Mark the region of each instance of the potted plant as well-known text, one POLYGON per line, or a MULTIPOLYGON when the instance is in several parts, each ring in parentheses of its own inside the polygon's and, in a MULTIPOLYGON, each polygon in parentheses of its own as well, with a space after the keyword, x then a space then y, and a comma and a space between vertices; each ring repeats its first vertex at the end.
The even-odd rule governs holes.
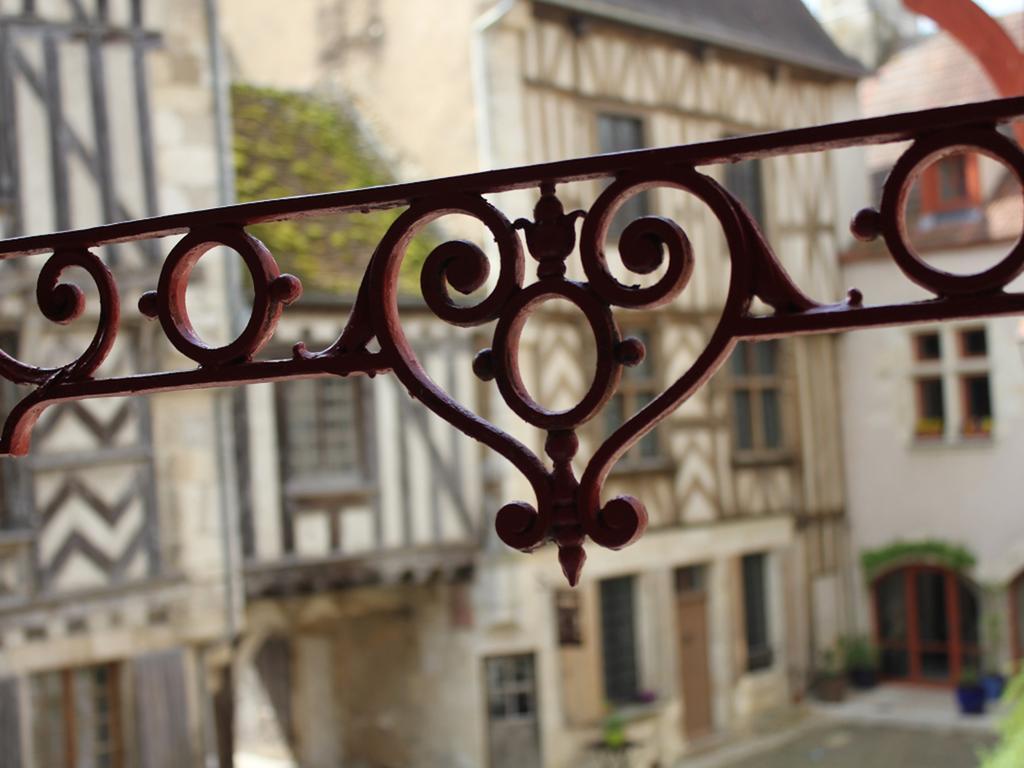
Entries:
POLYGON ((841 643, 846 670, 849 681, 855 688, 863 690, 873 688, 877 683, 877 653, 874 647, 864 635, 845 637, 841 643))
POLYGON ((961 675, 956 691, 957 699, 961 713, 970 715, 983 714, 985 710, 985 703, 986 699, 985 690, 980 681, 977 671, 972 668, 965 668, 961 675))
POLYGON ((1006 681, 1004 676, 998 671, 998 658, 1001 645, 1001 624, 999 615, 991 610, 986 617, 986 628, 987 644, 986 657, 986 669, 980 681, 986 693, 986 699, 994 701, 1000 699, 1005 688, 1006 681))
POLYGON ((836 651, 829 649, 822 654, 822 662, 815 685, 816 696, 823 702, 840 702, 845 698, 846 688, 846 679, 836 651))

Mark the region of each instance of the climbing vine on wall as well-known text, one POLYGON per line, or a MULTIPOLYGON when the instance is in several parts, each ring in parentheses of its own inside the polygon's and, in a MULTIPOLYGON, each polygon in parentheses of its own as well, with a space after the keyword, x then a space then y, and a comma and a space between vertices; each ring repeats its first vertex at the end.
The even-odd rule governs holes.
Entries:
MULTIPOLYGON (((353 118, 339 105, 312 95, 241 85, 232 88, 236 185, 239 202, 383 185, 395 181, 379 156, 369 147, 353 118)), ((253 225, 247 229, 266 244, 284 270, 299 275, 308 294, 354 294, 374 248, 398 213, 390 211, 377 211, 364 214, 347 214, 253 225)), ((412 241, 403 266, 403 288, 413 290, 420 266, 437 239, 422 235, 412 241)))
POLYGON ((917 541, 897 541, 883 547, 862 551, 861 562, 865 577, 870 581, 894 566, 916 563, 924 563, 944 566, 959 572, 965 571, 975 565, 976 557, 962 545, 930 539, 917 541))

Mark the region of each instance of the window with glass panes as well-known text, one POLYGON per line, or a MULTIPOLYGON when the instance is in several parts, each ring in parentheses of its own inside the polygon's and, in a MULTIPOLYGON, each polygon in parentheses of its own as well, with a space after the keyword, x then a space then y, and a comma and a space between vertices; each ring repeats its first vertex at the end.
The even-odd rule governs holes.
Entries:
POLYGON ((319 476, 354 476, 363 474, 362 420, 360 413, 359 383, 358 379, 330 376, 321 378, 296 380, 276 383, 281 451, 285 476, 295 480, 319 476))
MULTIPOLYGON (((623 336, 637 338, 642 342, 646 351, 644 359, 635 366, 624 368, 619 388, 604 408, 605 434, 610 434, 626 420, 654 399, 660 392, 656 373, 655 348, 653 335, 649 329, 623 329, 623 336)), ((623 466, 647 459, 655 459, 661 455, 658 430, 654 429, 643 437, 625 456, 622 461, 623 466)))
POLYGON ((38 673, 32 676, 30 687, 32 710, 33 745, 37 765, 53 768, 120 768, 124 765, 122 717, 119 692, 119 666, 114 663, 95 666, 38 673))
POLYGON ((769 633, 768 610, 768 588, 767 557, 763 552, 742 556, 743 597, 747 659, 747 670, 752 671, 769 667, 774 662, 769 633))
POLYGON ((726 165, 724 172, 724 187, 740 201, 758 224, 763 227, 765 210, 763 192, 762 169, 761 160, 747 160, 726 165))
POLYGON ((781 408, 782 390, 779 341, 774 340, 756 342, 739 342, 732 354, 729 365, 732 405, 733 441, 735 450, 740 453, 777 453, 785 449, 781 408))
POLYGON ((624 576, 600 581, 600 591, 602 654, 605 694, 609 701, 619 703, 636 701, 639 691, 639 683, 635 615, 635 585, 633 576, 624 576))
MULTIPOLYGON (((639 118, 629 115, 603 113, 597 115, 597 133, 598 151, 603 154, 645 148, 644 129, 643 121, 639 118)), ((635 219, 647 215, 650 211, 650 203, 647 191, 629 197, 621 206, 610 223, 608 233, 609 238, 617 238, 627 225, 635 219)))
POLYGON ((919 439, 950 439, 958 437, 986 437, 991 434, 993 422, 987 331, 986 326, 966 326, 922 331, 912 333, 913 381, 916 415, 914 434, 919 439))

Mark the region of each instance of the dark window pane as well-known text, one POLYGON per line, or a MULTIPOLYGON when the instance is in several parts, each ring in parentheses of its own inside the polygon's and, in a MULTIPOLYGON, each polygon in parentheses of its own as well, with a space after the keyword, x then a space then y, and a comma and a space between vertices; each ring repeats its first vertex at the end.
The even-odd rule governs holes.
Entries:
POLYGON ((964 377, 965 396, 967 412, 966 416, 971 419, 979 420, 991 418, 991 405, 989 391, 989 380, 987 374, 964 377))
POLYGON ((908 677, 910 673, 908 652, 904 650, 892 649, 883 649, 880 656, 881 673, 885 677, 901 678, 908 677))
POLYGON ((743 587, 748 670, 754 670, 771 666, 772 660, 768 625, 767 604, 767 589, 766 556, 760 553, 743 556, 742 561, 743 587))
POLYGON ((957 579, 960 625, 960 635, 962 643, 969 646, 977 646, 980 640, 979 635, 979 610, 977 596, 964 582, 957 579))
POLYGON ((758 224, 764 225, 764 213, 761 164, 759 160, 748 160, 726 165, 724 184, 727 190, 733 194, 746 208, 758 224))
POLYGON ((317 379, 295 380, 277 384, 282 407, 281 424, 286 468, 289 476, 342 473, 349 474, 361 472, 357 387, 356 380, 335 377, 317 379))
POLYGON ((775 340, 769 340, 763 342, 752 344, 754 360, 754 369, 757 374, 762 375, 775 375, 777 370, 778 342, 775 340))
POLYGON ((733 394, 733 423, 736 448, 742 450, 750 450, 754 447, 753 442, 753 436, 750 392, 746 390, 735 390, 733 394))
POLYGON ((637 654, 635 637, 634 584, 632 577, 618 577, 600 582, 601 625, 602 637, 602 657, 606 698, 613 702, 626 702, 635 700, 638 691, 637 654))
POLYGON ((774 389, 764 389, 762 393, 762 405, 761 405, 763 428, 764 448, 775 449, 781 447, 781 422, 779 410, 779 400, 778 391, 774 389))
POLYGON ((625 415, 624 398, 621 392, 613 395, 604 408, 605 434, 610 434, 622 424, 625 420, 625 415))
POLYGON ((916 572, 916 585, 919 634, 922 643, 946 643, 949 638, 949 630, 947 618, 946 584, 946 572, 926 570, 916 572))
MULTIPOLYGON (((597 118, 599 152, 603 154, 640 149, 645 146, 643 123, 639 118, 624 115, 600 114, 597 118)), ((608 232, 609 238, 616 238, 632 220, 647 215, 650 211, 648 192, 642 192, 627 199, 621 206, 611 221, 608 232)))
POLYGON ((950 661, 948 652, 944 651, 926 651, 921 654, 921 673, 923 678, 934 680, 945 681, 949 679, 950 673, 950 661))
POLYGON ((750 371, 749 359, 750 353, 750 346, 749 342, 740 342, 734 349, 730 357, 730 369, 734 376, 746 376, 750 371))
POLYGON ((556 623, 558 634, 558 641, 560 646, 578 646, 582 644, 582 633, 580 621, 580 609, 578 593, 574 590, 556 590, 555 595, 556 623))
POLYGON ((917 359, 924 360, 938 360, 941 356, 941 342, 939 334, 935 332, 917 334, 914 338, 915 342, 915 352, 917 359))
POLYGON ((966 155, 958 154, 941 159, 937 164, 939 180, 939 197, 942 202, 952 202, 963 200, 967 195, 966 162, 966 155))
POLYGON ((915 433, 920 436, 942 436, 945 421, 944 410, 943 381, 939 378, 923 378, 917 380, 918 418, 915 433))
POLYGON ((983 356, 987 355, 987 343, 986 332, 984 328, 964 330, 960 333, 961 347, 961 354, 964 356, 983 356))
POLYGON ((907 614, 905 584, 905 573, 901 571, 895 571, 881 578, 876 584, 879 638, 883 644, 892 642, 901 643, 907 641, 907 614))
POLYGON ((701 565, 687 566, 678 568, 675 572, 675 586, 677 593, 688 593, 704 591, 706 578, 705 571, 705 566, 701 565))

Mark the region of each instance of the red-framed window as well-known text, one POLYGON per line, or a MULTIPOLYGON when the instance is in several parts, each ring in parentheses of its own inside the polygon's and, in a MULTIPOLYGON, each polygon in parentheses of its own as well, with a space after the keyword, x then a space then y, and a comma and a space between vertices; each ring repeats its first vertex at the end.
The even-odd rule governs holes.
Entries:
POLYGON ((922 173, 920 181, 921 199, 920 213, 939 213, 972 208, 980 205, 981 199, 977 155, 972 153, 958 153, 943 158, 929 165, 922 173))
POLYGON ((979 670, 981 659, 979 631, 979 601, 973 587, 954 571, 939 566, 913 565, 892 570, 876 578, 872 586, 876 641, 880 651, 880 667, 883 678, 920 683, 955 684, 965 669, 979 670))

